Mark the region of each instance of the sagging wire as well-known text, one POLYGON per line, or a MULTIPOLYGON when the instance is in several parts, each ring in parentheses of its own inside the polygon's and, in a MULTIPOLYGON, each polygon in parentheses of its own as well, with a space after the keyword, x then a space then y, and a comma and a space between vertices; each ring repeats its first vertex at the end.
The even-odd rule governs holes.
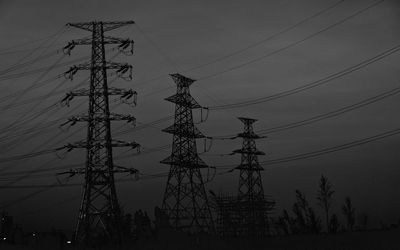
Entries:
POLYGON ((138 96, 136 91, 130 90, 128 91, 127 91, 117 99, 114 100, 119 102, 120 103, 126 104, 132 107, 136 107, 137 105, 137 96, 138 96))
POLYGON ((66 132, 70 130, 69 129, 77 123, 77 122, 84 121, 83 117, 85 116, 83 115, 75 115, 77 116, 72 116, 69 118, 63 123, 58 126, 58 127, 62 132, 66 132), (65 127, 66 127, 66 129, 62 129, 65 127))
POLYGON ((216 136, 212 137, 209 137, 215 140, 233 140, 239 137, 237 136, 216 136))
POLYGON ((55 174, 56 182, 57 180, 58 185, 64 185, 68 183, 72 178, 75 174, 76 173, 72 174, 70 173, 69 175, 65 177, 63 181, 61 180, 60 180, 59 176, 65 173, 65 172, 63 173, 59 173, 55 174))
POLYGON ((66 158, 66 157, 68 153, 68 151, 64 151, 62 152, 56 151, 55 154, 57 158, 61 160, 66 158))
MULTIPOLYGON (((137 154, 141 154, 141 145, 137 145, 139 146, 136 146, 136 151, 137 154)), ((131 150, 135 149, 134 147, 131 148, 126 151, 127 152, 131 150)))
POLYGON ((209 116, 209 108, 207 107, 201 107, 200 110, 200 120, 199 122, 195 122, 195 124, 199 124, 203 123, 207 121, 209 116), (205 113, 204 115, 202 114, 205 113), (204 109, 204 113, 203 111, 204 109))
POLYGON ((133 78, 133 67, 131 65, 125 64, 126 65, 122 65, 118 70, 116 70, 115 74, 120 78, 127 81, 131 81, 133 78))
POLYGON ((226 171, 218 173, 217 175, 222 175, 229 174, 236 170, 236 168, 231 168, 233 169, 230 169, 226 171))
POLYGON ((76 44, 75 43, 74 41, 70 41, 72 42, 68 42, 68 44, 62 48, 63 53, 66 55, 70 56, 71 54, 72 49, 74 49, 76 44))
POLYGON ((65 72, 64 75, 65 79, 69 80, 68 79, 72 81, 73 79, 73 75, 75 75, 78 71, 78 67, 74 65, 75 66, 70 67, 70 69, 65 72))
POLYGON ((199 155, 204 154, 210 151, 212 147, 213 143, 213 138, 211 137, 204 137, 204 140, 203 147, 204 145, 203 152, 198 153, 201 154, 199 155), (210 142, 210 144, 209 142, 207 146, 207 140, 211 141, 210 142))
POLYGON ((0 162, 2 163, 11 161, 20 160, 24 159, 29 158, 40 156, 42 155, 51 153, 64 149, 64 147, 59 147, 59 148, 43 150, 20 155, 13 156, 0 158, 0 162))
POLYGON ((117 48, 119 52, 124 54, 125 55, 129 56, 133 55, 134 51, 134 41, 129 39, 125 39, 127 40, 123 40, 121 43, 117 48), (130 48, 129 49, 129 50, 126 49, 130 48))
POLYGON ((217 174, 216 167, 208 166, 207 169, 207 178, 205 182, 203 183, 206 184, 212 182, 215 178, 217 174), (210 179, 210 169, 212 170, 211 177, 210 179))
POLYGON ((209 154, 204 154, 204 156, 214 156, 221 157, 230 156, 233 154, 229 153, 216 153, 212 154, 208 153, 209 154))
POLYGON ((116 167, 122 170, 120 171, 123 172, 127 172, 127 175, 124 176, 129 176, 132 181, 139 181, 140 177, 140 171, 134 168, 129 168, 117 166, 114 167, 116 167))
POLYGON ((65 106, 70 107, 70 102, 73 100, 74 96, 72 92, 68 92, 64 98, 60 101, 60 105, 63 107, 65 106))

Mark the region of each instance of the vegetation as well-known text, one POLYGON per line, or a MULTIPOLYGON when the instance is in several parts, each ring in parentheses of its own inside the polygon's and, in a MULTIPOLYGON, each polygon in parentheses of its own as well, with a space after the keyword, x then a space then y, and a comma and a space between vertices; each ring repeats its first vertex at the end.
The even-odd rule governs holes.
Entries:
MULTIPOLYGON (((337 213, 332 213, 333 203, 333 196, 335 192, 331 183, 326 176, 322 175, 319 180, 316 200, 318 207, 321 208, 326 228, 325 232, 329 234, 335 234, 339 232, 350 231, 348 232, 354 231, 356 227, 358 231, 362 230, 366 231, 368 228, 368 214, 363 213, 356 217, 356 212, 350 197, 345 198, 344 203, 341 207, 342 220, 343 224, 340 223, 341 219, 337 213), (356 223, 356 219, 357 217, 357 226, 356 223)), ((292 213, 285 209, 283 209, 281 215, 275 220, 274 220, 276 228, 275 232, 277 235, 318 234, 322 232, 322 226, 321 219, 316 213, 308 201, 305 194, 299 190, 295 190, 295 201, 292 207, 292 213)))
POLYGON ((346 196, 344 205, 342 207, 342 211, 346 219, 347 224, 347 228, 349 231, 353 231, 355 223, 355 210, 349 197, 347 197, 346 196))
POLYGON ((332 203, 332 197, 335 191, 333 190, 332 189, 332 185, 324 175, 321 175, 320 181, 319 184, 319 188, 317 197, 318 201, 318 205, 324 210, 326 223, 327 232, 330 232, 330 222, 329 213, 332 203))

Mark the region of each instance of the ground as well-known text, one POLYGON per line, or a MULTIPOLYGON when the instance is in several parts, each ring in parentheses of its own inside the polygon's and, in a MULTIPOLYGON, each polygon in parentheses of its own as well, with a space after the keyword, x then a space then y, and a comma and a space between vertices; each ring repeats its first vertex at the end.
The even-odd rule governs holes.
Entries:
MULTIPOLYGON (((223 250, 227 249, 232 250, 285 250, 289 249, 300 250, 351 250, 355 249, 370 250, 396 250, 400 249, 400 229, 387 230, 339 233, 334 235, 303 235, 274 237, 261 240, 227 239, 223 240, 205 236, 198 238, 191 238, 175 233, 165 234, 156 239, 141 240, 125 248, 126 250, 130 249, 141 250, 187 250, 191 249, 202 250, 223 250)), ((40 250, 51 249, 60 249, 40 246, 32 247, 0 244, 0 250, 25 250, 36 249, 40 250)), ((63 249, 74 249, 67 247, 63 249)), ((105 247, 100 249, 106 250, 105 247)))

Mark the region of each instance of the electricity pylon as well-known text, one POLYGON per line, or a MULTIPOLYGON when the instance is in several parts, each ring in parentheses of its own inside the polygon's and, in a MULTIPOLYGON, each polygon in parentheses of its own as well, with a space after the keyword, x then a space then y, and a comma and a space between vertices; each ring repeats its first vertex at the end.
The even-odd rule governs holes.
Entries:
POLYGON ((263 137, 254 133, 253 128, 253 123, 258 120, 254 119, 241 117, 239 118, 244 124, 244 131, 236 136, 243 139, 242 148, 237 150, 234 150, 233 153, 241 154, 241 163, 236 169, 240 170, 239 178, 238 199, 238 204, 242 213, 242 225, 240 234, 247 236, 260 236, 265 235, 268 228, 267 213, 272 207, 274 203, 268 201, 265 197, 262 183, 261 172, 263 169, 260 165, 258 159, 258 155, 265 155, 264 152, 257 150, 255 140, 263 137))
POLYGON ((192 109, 197 109, 201 107, 190 94, 189 87, 195 80, 191 79, 179 74, 172 74, 171 77, 177 85, 177 93, 165 99, 176 104, 175 109, 175 123, 162 131, 173 134, 172 152, 170 156, 160 162, 170 165, 170 169, 162 206, 170 221, 172 228, 192 233, 205 232, 214 233, 214 225, 201 173, 201 168, 207 168, 206 163, 198 156, 196 144, 196 139, 206 137, 193 125, 193 120, 192 109))
POLYGON ((255 140, 263 137, 254 133, 252 124, 258 120, 254 119, 240 117, 239 119, 244 123, 244 131, 236 136, 243 139, 242 148, 232 152, 241 154, 241 161, 240 165, 235 168, 240 170, 238 196, 239 199, 246 198, 252 199, 258 197, 264 197, 264 192, 260 173, 263 169, 260 165, 258 159, 258 155, 265 155, 265 153, 261 151, 257 150, 255 140))
POLYGON ((84 190, 75 235, 75 242, 82 244, 91 244, 95 241, 105 241, 112 244, 119 244, 123 242, 122 221, 122 216, 116 192, 114 180, 114 173, 137 173, 135 169, 116 166, 113 161, 113 147, 129 147, 136 148, 140 146, 135 142, 126 142, 112 139, 110 121, 123 121, 134 122, 135 118, 129 115, 123 115, 110 113, 109 106, 109 96, 116 95, 124 99, 132 98, 137 92, 130 90, 108 87, 107 76, 107 70, 111 69, 115 70, 118 76, 124 76, 127 72, 131 74, 132 66, 126 63, 125 64, 106 61, 105 44, 118 44, 119 51, 133 53, 133 40, 104 36, 105 32, 134 23, 133 21, 123 22, 104 22, 96 21, 80 23, 71 23, 67 25, 91 32, 91 37, 72 41, 63 49, 67 55, 77 45, 91 45, 91 61, 71 67, 65 75, 72 80, 72 76, 79 70, 90 70, 90 84, 89 89, 82 89, 69 92, 63 101, 68 102, 75 96, 89 96, 89 107, 88 114, 83 116, 74 116, 68 119, 72 125, 79 121, 87 122, 87 136, 86 140, 66 145, 69 151, 75 148, 86 148, 86 167, 65 172, 70 175, 81 174, 85 176, 84 190))

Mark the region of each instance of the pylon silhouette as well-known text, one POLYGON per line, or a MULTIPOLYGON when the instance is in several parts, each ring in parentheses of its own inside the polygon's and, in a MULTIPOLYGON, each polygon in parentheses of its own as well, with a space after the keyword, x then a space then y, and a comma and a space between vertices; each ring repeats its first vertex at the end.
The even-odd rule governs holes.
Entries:
POLYGON ((72 41, 63 50, 68 55, 76 45, 91 45, 91 62, 85 63, 71 67, 65 75, 72 80, 72 76, 79 70, 90 70, 90 88, 69 92, 63 101, 68 102, 72 100, 74 96, 89 96, 89 106, 88 115, 71 117, 68 121, 73 125, 77 122, 87 122, 88 127, 86 140, 66 145, 69 151, 75 148, 86 148, 86 168, 71 170, 63 173, 72 175, 79 174, 84 174, 85 178, 83 197, 79 212, 78 222, 75 233, 75 241, 79 243, 92 244, 96 241, 105 241, 112 244, 119 244, 123 242, 122 221, 122 215, 117 196, 114 178, 114 173, 137 173, 136 169, 117 166, 113 161, 113 147, 129 147, 136 148, 140 146, 135 142, 126 142, 112 139, 110 121, 122 121, 135 122, 135 117, 128 115, 123 115, 110 113, 109 106, 109 95, 118 95, 125 99, 131 98, 137 93, 131 90, 108 87, 107 76, 107 69, 114 69, 117 75, 122 77, 127 73, 131 73, 132 65, 106 61, 105 44, 118 44, 119 51, 133 53, 133 40, 104 36, 105 32, 133 23, 132 21, 126 22, 101 22, 95 21, 82 23, 71 23, 67 25, 91 32, 91 37, 72 41))
POLYGON ((257 150, 255 140, 259 139, 264 137, 254 134, 253 123, 258 120, 254 119, 241 117, 239 118, 244 124, 244 131, 236 136, 243 139, 242 148, 232 152, 241 154, 241 163, 236 169, 240 170, 239 177, 239 182, 237 204, 240 208, 241 214, 241 227, 239 234, 246 236, 265 236, 269 228, 267 214, 273 204, 272 202, 268 202, 264 195, 261 173, 264 169, 260 165, 258 159, 258 155, 265 155, 264 152, 257 150))
POLYGON ((175 109, 175 120, 173 125, 162 131, 173 134, 172 154, 161 162, 170 165, 170 170, 164 196, 162 208, 168 216, 172 227, 179 230, 195 233, 200 232, 214 232, 214 225, 201 173, 201 168, 207 168, 206 163, 198 156, 196 144, 196 139, 205 137, 193 124, 192 110, 197 109, 201 107, 190 94, 189 87, 195 80, 191 79, 179 74, 172 74, 171 77, 177 85, 177 93, 165 99, 176 104, 175 109))

